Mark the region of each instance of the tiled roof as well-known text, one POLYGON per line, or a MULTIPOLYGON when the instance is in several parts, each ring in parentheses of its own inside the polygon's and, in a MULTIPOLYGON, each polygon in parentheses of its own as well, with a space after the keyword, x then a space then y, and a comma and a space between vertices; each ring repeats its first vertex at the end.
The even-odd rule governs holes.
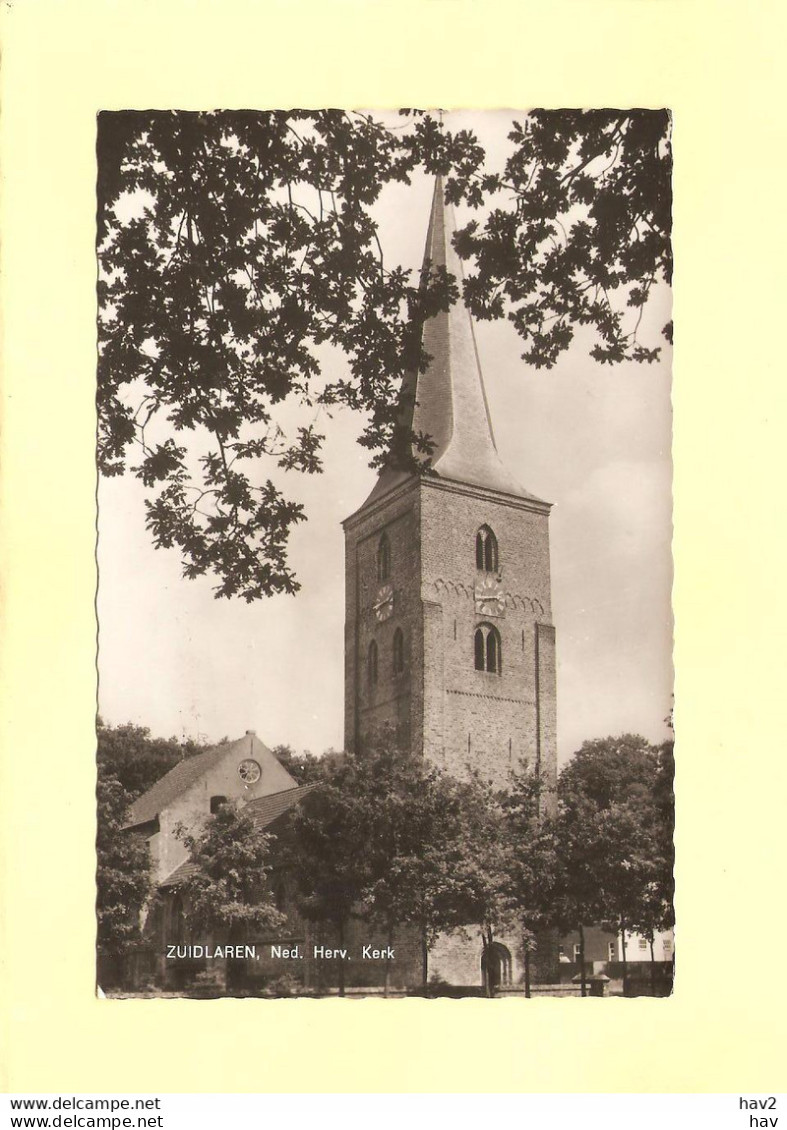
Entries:
MULTIPOLYGON (((307 795, 318 787, 317 783, 285 790, 279 793, 255 799, 244 807, 243 812, 249 815, 258 831, 268 827, 302 800, 307 795)), ((198 869, 196 864, 190 860, 186 860, 158 885, 163 888, 180 885, 196 873, 198 869)))
POLYGON ((152 820, 202 776, 230 753, 243 757, 255 756, 259 759, 263 755, 274 756, 255 735, 248 734, 235 742, 223 744, 199 754, 186 758, 175 766, 149 789, 134 801, 129 810, 129 818, 125 827, 132 827, 152 820))
POLYGON ((278 793, 258 798, 249 802, 243 810, 245 814, 249 815, 258 829, 266 828, 297 804, 308 794, 319 786, 315 783, 309 785, 301 786, 278 793))
POLYGON ((179 885, 196 873, 198 869, 197 864, 190 860, 186 860, 159 885, 162 887, 170 887, 179 885))

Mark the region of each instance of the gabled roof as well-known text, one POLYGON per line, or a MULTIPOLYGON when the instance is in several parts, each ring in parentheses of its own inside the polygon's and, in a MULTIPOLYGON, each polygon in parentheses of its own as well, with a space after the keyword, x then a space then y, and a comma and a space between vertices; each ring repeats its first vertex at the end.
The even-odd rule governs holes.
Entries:
MULTIPOLYGON (((431 358, 425 373, 410 373, 404 379, 401 393, 402 421, 414 432, 432 437, 431 469, 439 478, 485 488, 537 502, 541 501, 521 487, 502 462, 497 452, 476 345, 471 317, 461 296, 451 308, 426 320, 422 329, 422 345, 431 358)), ((423 266, 444 267, 461 284, 464 276, 462 263, 453 246, 453 237, 456 229, 452 206, 445 204, 442 178, 438 176, 435 185, 423 266)), ((374 488, 360 510, 413 477, 413 473, 388 466, 383 468, 374 488)))
MULTIPOLYGON (((304 786, 300 786, 253 800, 243 807, 243 812, 249 815, 258 831, 267 828, 298 804, 304 797, 318 787, 318 782, 304 786)), ((177 886, 186 881, 197 872, 198 867, 192 860, 188 859, 182 863, 165 879, 160 884, 161 888, 177 886)))
MULTIPOLYGON (((150 788, 133 802, 129 809, 129 817, 125 827, 134 827, 152 820, 217 764, 229 755, 233 754, 241 758, 252 757, 257 759, 271 757, 280 765, 272 752, 253 734, 248 734, 234 742, 223 744, 183 760, 176 765, 150 788)), ((282 772, 295 785, 295 781, 281 765, 282 772)))
POLYGON ((307 795, 319 786, 317 782, 307 785, 298 787, 278 793, 254 799, 244 807, 243 812, 251 818, 258 829, 266 828, 301 801, 307 795))
POLYGON ((160 888, 177 886, 184 882, 197 873, 198 869, 197 864, 190 860, 186 860, 178 867, 164 880, 159 884, 160 888))

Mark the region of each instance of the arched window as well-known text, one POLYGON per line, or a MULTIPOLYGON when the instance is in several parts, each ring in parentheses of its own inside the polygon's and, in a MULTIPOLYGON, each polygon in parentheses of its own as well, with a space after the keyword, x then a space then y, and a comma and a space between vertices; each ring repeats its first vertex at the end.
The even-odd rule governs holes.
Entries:
POLYGON ((391 560, 390 545, 387 534, 383 533, 378 546, 377 555, 377 577, 379 582, 383 582, 387 580, 390 574, 391 560))
POLYGON ((369 646, 367 660, 367 666, 368 680, 369 684, 373 686, 377 683, 378 675, 378 650, 376 642, 373 640, 369 646))
POLYGON ((393 643, 393 669, 394 675, 401 674, 404 670, 404 637, 401 629, 397 628, 394 634, 393 643))
POLYGON ((475 632, 474 641, 474 661, 476 670, 489 672, 497 674, 502 674, 502 654, 500 634, 494 626, 489 624, 480 624, 475 632))
POLYGON ((478 530, 476 537, 476 567, 479 571, 496 573, 498 569, 498 547, 496 537, 489 526, 485 525, 478 530))
POLYGON ((483 631, 480 627, 475 633, 474 645, 475 665, 475 670, 485 670, 485 639, 483 631))

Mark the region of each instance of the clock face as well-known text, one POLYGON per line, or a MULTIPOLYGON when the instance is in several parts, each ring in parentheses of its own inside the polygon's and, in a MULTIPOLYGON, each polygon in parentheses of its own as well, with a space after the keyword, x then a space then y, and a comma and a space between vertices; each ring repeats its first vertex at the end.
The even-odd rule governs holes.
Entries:
POLYGON ((261 773, 261 769, 259 763, 252 759, 245 759, 238 765, 238 772, 239 776, 244 783, 248 785, 255 783, 260 779, 261 773))
POLYGON ((504 614, 505 606, 505 599, 501 583, 493 576, 488 576, 476 583, 475 594, 475 602, 476 612, 481 615, 500 616, 504 614))
POLYGON ((379 622, 385 621, 392 615, 394 606, 394 596, 392 584, 387 584, 382 586, 378 592, 377 597, 373 605, 373 609, 376 617, 379 622))

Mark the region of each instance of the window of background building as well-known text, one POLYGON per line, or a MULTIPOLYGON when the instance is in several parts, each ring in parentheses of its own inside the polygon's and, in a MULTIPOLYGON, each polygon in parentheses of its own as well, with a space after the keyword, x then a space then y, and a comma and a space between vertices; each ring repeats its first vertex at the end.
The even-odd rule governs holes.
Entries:
POLYGON ((378 650, 376 642, 373 640, 369 645, 367 661, 368 680, 370 685, 376 684, 378 677, 378 650))

